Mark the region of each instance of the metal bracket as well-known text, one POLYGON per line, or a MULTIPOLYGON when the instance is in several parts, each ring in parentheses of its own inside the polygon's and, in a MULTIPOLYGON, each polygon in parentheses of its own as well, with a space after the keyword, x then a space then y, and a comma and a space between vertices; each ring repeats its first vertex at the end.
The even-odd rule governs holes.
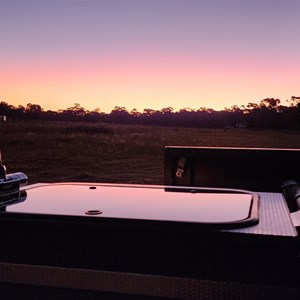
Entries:
POLYGON ((186 162, 186 158, 185 157, 181 157, 178 162, 176 173, 176 177, 180 178, 183 177, 185 169, 186 162))

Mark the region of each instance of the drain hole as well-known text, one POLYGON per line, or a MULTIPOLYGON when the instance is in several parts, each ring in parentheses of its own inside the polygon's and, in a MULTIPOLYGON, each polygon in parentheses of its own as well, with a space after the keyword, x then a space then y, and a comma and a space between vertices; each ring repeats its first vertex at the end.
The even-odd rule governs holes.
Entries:
POLYGON ((87 215, 98 215, 102 214, 102 211, 98 210, 89 210, 84 213, 87 215))

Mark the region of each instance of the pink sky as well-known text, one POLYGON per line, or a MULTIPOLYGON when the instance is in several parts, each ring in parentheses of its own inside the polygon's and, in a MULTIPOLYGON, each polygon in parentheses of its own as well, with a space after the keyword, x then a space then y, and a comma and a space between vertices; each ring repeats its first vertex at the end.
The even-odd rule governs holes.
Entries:
POLYGON ((159 109, 170 106, 176 110, 186 107, 194 108, 209 107, 216 109, 256 102, 268 97, 275 97, 284 101, 294 95, 299 96, 300 62, 300 20, 296 12, 300 10, 300 2, 290 1, 223 1, 56 1, 34 1, 0 2, 0 9, 2 45, 0 51, 0 100, 15 105, 31 103, 39 104, 45 109, 55 110, 69 107, 78 102, 87 109, 99 108, 107 113, 117 106, 123 106, 130 110, 135 108, 141 111, 145 108, 159 109))

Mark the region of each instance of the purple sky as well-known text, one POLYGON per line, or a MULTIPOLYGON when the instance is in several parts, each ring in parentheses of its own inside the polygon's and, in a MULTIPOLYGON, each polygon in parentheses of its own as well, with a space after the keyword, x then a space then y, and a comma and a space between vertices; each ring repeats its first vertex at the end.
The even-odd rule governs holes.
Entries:
POLYGON ((299 96, 300 68, 300 1, 190 1, 186 0, 178 1, 117 1, 113 0, 105 1, 0 1, 0 100, 14 104, 39 103, 46 109, 65 108, 79 102, 88 109, 99 108, 109 112, 115 105, 124 106, 129 109, 159 108, 171 106, 175 109, 187 107, 198 108, 202 106, 220 109, 235 104, 239 105, 260 100, 267 97, 273 97, 285 100, 294 95, 299 96))

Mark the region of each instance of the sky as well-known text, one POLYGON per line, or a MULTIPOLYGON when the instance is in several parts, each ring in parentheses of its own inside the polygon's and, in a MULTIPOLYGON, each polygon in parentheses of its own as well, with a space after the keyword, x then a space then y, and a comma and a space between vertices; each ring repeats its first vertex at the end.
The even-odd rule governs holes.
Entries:
POLYGON ((0 0, 0 100, 16 106, 30 103, 39 104, 46 110, 66 109, 77 103, 89 110, 97 108, 108 113, 116 106, 125 107, 129 112, 134 108, 142 112, 144 108, 159 109, 172 106, 175 111, 187 107, 195 109, 203 107, 219 110, 234 105, 244 105, 270 97, 286 100, 294 96, 300 96, 300 1, 252 0, 137 0, 93 0, 41 0, 37 1, 23 0, 0 0))

